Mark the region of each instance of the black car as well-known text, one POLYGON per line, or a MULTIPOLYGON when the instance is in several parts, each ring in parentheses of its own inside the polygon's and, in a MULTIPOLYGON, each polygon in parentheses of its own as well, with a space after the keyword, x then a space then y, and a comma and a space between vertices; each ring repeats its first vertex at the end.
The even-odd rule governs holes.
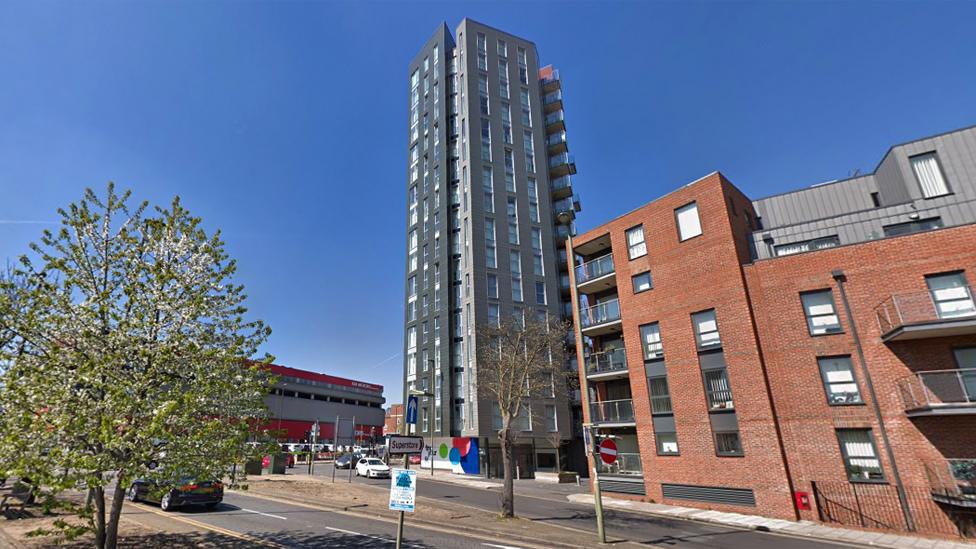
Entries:
POLYGON ((341 456, 335 460, 335 468, 340 469, 349 469, 355 466, 355 464, 362 456, 359 454, 348 453, 341 456))
POLYGON ((155 481, 140 479, 135 480, 130 486, 126 494, 127 499, 132 502, 144 501, 157 502, 163 511, 170 511, 182 506, 197 505, 202 505, 210 509, 214 508, 222 501, 223 493, 223 484, 216 481, 205 481, 199 482, 189 478, 183 478, 178 481, 161 485, 155 481))

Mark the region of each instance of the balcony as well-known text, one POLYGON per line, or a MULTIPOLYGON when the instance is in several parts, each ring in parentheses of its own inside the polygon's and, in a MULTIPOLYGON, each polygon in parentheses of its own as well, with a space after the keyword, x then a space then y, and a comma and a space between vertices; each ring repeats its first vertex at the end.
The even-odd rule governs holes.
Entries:
POLYGON ((546 139, 547 150, 550 155, 566 152, 568 151, 568 146, 567 135, 565 131, 562 131, 548 135, 546 139))
POLYGON ((608 334, 621 331, 621 321, 619 303, 618 299, 613 299, 588 307, 580 308, 580 322, 582 335, 591 336, 608 334))
POLYGON ((620 400, 599 401, 591 403, 590 410, 590 419, 591 423, 603 426, 635 426, 635 422, 632 399, 622 399, 620 400))
POLYGON ((551 178, 555 178, 576 173, 575 157, 566 153, 561 153, 550 157, 549 158, 549 170, 551 178))
POLYGON ((603 380, 615 378, 623 378, 628 376, 629 372, 626 359, 625 348, 618 348, 601 352, 591 353, 586 360, 586 376, 592 380, 603 380))
POLYGON ((575 213, 580 211, 580 204, 578 196, 574 195, 553 202, 553 211, 556 216, 557 223, 565 224, 571 222, 575 217, 575 213), (569 215, 564 219, 560 218, 560 214, 564 213, 569 215))
POLYGON ((954 369, 919 372, 898 381, 898 388, 908 417, 919 417, 943 415, 976 414, 976 369, 954 369))
POLYGON ((578 290, 582 293, 593 293, 611 288, 616 287, 616 282, 615 271, 612 252, 586 262, 576 267, 575 275, 578 290))
POLYGON ((551 192, 553 199, 559 199, 564 198, 573 194, 572 178, 568 175, 557 178, 551 180, 551 192))
POLYGON ((908 293, 891 296, 874 309, 882 334, 882 340, 886 342, 951 336, 967 334, 976 334, 976 309, 971 288, 965 285, 952 288, 908 293))
POLYGON ((544 93, 548 93, 561 88, 561 82, 558 70, 553 70, 550 76, 542 78, 540 78, 540 85, 544 93))
POLYGON ((948 459, 943 462, 925 465, 933 500, 943 504, 972 509, 976 508, 976 460, 970 459, 948 459))
POLYGON ((548 113, 563 109, 563 99, 561 90, 556 90, 543 96, 542 103, 544 112, 548 113))
POLYGON ((550 134, 562 131, 565 131, 566 127, 565 128, 564 114, 562 110, 557 110, 546 115, 544 120, 546 128, 546 133, 550 134))
MULTIPOLYGON (((618 452, 616 461, 612 464, 608 465, 604 463, 601 459, 597 458, 597 463, 600 475, 621 476, 633 476, 642 477, 642 466, 639 453, 628 453, 618 452)), ((609 490, 617 492, 622 490, 609 490)))

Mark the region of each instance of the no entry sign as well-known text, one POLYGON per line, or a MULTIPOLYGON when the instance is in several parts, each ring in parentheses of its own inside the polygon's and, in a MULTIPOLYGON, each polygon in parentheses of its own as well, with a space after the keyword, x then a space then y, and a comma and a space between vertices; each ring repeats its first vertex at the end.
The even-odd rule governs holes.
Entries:
POLYGON ((608 465, 613 464, 617 458, 617 446, 613 440, 608 438, 602 441, 599 446, 599 453, 603 462, 608 465))

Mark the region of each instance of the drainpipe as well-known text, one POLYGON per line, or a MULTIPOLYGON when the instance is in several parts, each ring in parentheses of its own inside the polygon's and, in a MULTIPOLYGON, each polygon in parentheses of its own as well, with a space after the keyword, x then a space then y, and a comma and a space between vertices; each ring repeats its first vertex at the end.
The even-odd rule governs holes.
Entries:
POLYGON ((906 493, 904 489, 889 438, 871 376, 868 368, 863 349, 856 325, 845 289, 846 277, 842 269, 834 269, 831 274, 837 285, 845 312, 851 331, 854 344, 862 367, 862 371, 871 401, 873 410, 878 424, 885 450, 891 466, 892 474, 901 507, 908 531, 916 531, 914 521, 909 506, 906 493))

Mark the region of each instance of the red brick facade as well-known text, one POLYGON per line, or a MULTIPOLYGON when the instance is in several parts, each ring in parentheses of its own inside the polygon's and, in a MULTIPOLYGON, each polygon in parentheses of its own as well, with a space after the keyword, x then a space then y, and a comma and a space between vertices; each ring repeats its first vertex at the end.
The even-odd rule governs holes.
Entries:
POLYGON ((404 408, 403 404, 392 404, 386 411, 384 427, 384 434, 394 434, 401 433, 404 419, 404 408))
MULTIPOLYGON (((908 418, 899 391, 899 382, 919 370, 955 369, 953 348, 976 345, 976 333, 884 343, 875 308, 894 294, 927 291, 924 275, 964 269, 970 285, 976 285, 976 224, 752 262, 748 239, 755 216, 750 200, 716 172, 572 240, 574 251, 610 235, 616 282, 646 498, 653 501, 756 514, 779 518, 817 520, 819 516, 811 482, 848 491, 850 487, 836 432, 840 428, 870 428, 888 487, 856 486, 862 497, 875 498, 871 491, 894 489, 894 474, 866 380, 869 373, 918 531, 951 536, 956 530, 947 510, 931 500, 926 466, 942 466, 947 458, 976 458, 976 409, 962 415, 908 418), (691 314, 714 308, 743 451, 739 457, 717 457, 691 314), (659 324, 680 455, 657 455, 639 326, 653 322, 659 324), (817 357, 850 356, 863 405, 829 405, 817 357), (755 507, 665 499, 661 483, 709 487, 746 488, 754 491, 755 507), (843 331, 829 335, 810 336, 800 292, 830 289, 843 331), (679 242, 674 210, 693 201, 697 203, 702 235, 679 242), (629 261, 625 231, 642 223, 647 254, 629 261), (862 363, 833 271, 843 270, 843 282, 864 355, 862 363), (650 269, 654 289, 635 294, 630 277, 650 269), (811 494, 811 510, 797 509, 792 494, 797 491, 811 494)), ((897 498, 887 497, 891 517, 877 522, 902 520, 897 498)), ((586 383, 583 344, 577 342, 581 382, 586 383)), ((601 382, 590 382, 599 396, 601 382)))

